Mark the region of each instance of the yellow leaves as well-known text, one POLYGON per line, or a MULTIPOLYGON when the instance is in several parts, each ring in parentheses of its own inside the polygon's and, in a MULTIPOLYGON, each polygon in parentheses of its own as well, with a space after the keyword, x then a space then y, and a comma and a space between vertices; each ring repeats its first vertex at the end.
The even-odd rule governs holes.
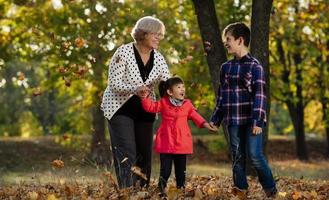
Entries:
POLYGON ((71 42, 67 41, 63 41, 65 42, 62 42, 62 48, 65 53, 69 48, 71 46, 71 42))
POLYGON ((314 190, 312 190, 310 194, 311 196, 316 198, 318 195, 316 191, 314 190))
POLYGON ((49 194, 51 195, 48 195, 46 199, 49 200, 56 200, 60 199, 58 198, 53 194, 49 194))
MULTIPOLYGON (((79 182, 71 183, 70 182, 44 185, 25 184, 14 186, 10 186, 0 187, 0 199, 29 199, 33 200, 44 199, 48 200, 67 199, 130 199, 134 200, 149 199, 159 199, 156 182, 151 181, 150 188, 129 187, 124 189, 118 189, 112 174, 109 171, 101 174, 105 180, 95 183, 79 182)), ((185 191, 176 188, 174 181, 169 181, 166 193, 169 199, 177 200, 182 199, 206 200, 213 199, 227 199, 236 200, 245 199, 245 191, 232 188, 232 179, 224 176, 217 177, 207 176, 199 177, 187 177, 187 181, 185 191)), ((329 189, 329 181, 309 181, 295 179, 281 178, 277 183, 279 191, 275 199, 280 200, 313 200, 317 199, 321 200, 328 199, 329 189)), ((261 187, 255 178, 249 181, 248 199, 261 200, 267 199, 261 187)))
POLYGON ((318 193, 314 190, 310 191, 294 191, 292 194, 291 198, 294 200, 309 199, 322 199, 322 197, 318 196, 318 193))
POLYGON ((85 66, 74 64, 76 63, 73 63, 66 67, 62 66, 58 67, 58 72, 62 77, 66 86, 69 87, 71 86, 71 83, 72 79, 78 79, 83 77, 89 70, 89 68, 85 66))
POLYGON ((35 88, 34 88, 32 93, 34 97, 38 96, 42 94, 41 88, 39 87, 35 88))
POLYGON ((294 191, 292 195, 292 199, 294 200, 298 200, 302 198, 302 196, 300 192, 296 191, 294 191))
POLYGON ((37 200, 39 196, 39 194, 37 192, 33 191, 29 192, 28 193, 28 198, 31 200, 37 200))
POLYGON ((62 136, 63 140, 66 140, 70 138, 70 136, 66 134, 65 134, 62 136))
POLYGON ((168 189, 167 195, 168 197, 168 199, 177 199, 181 197, 183 197, 183 191, 181 189, 177 189, 175 186, 171 185, 168 189))
POLYGON ((51 164, 52 164, 53 167, 58 168, 63 168, 64 166, 64 162, 62 160, 56 159, 57 160, 53 160, 51 164))
POLYGON ((236 199, 243 200, 247 199, 247 190, 242 190, 235 187, 233 189, 232 187, 231 193, 236 197, 238 198, 236 199))
POLYGON ((131 171, 135 174, 139 176, 145 180, 147 180, 147 178, 145 174, 143 172, 142 174, 141 168, 140 168, 136 166, 132 166, 131 169, 131 171))
POLYGON ((181 65, 182 64, 185 64, 193 60, 193 56, 189 55, 188 56, 180 60, 181 65))
POLYGON ((18 76, 18 80, 23 81, 25 78, 25 74, 22 72, 18 72, 17 75, 18 76))
POLYGON ((73 72, 80 76, 82 76, 88 71, 87 67, 83 66, 79 66, 77 71, 73 72))
POLYGON ((199 200, 203 199, 204 196, 202 192, 198 187, 195 191, 195 196, 194 194, 195 199, 199 200))
POLYGON ((75 44, 78 48, 82 48, 85 44, 86 43, 85 40, 80 37, 79 37, 75 39, 75 44))
POLYGON ((145 191, 140 191, 135 194, 137 195, 134 195, 130 196, 129 200, 130 199, 134 199, 139 200, 146 199, 150 199, 150 195, 149 192, 145 191))
POLYGON ((287 194, 287 192, 278 192, 278 196, 281 198, 285 198, 287 194))
POLYGON ((62 66, 61 65, 58 69, 59 73, 64 74, 67 72, 67 69, 62 66))
POLYGON ((65 77, 63 77, 64 81, 65 81, 65 85, 68 87, 72 86, 71 85, 71 80, 69 78, 65 77))

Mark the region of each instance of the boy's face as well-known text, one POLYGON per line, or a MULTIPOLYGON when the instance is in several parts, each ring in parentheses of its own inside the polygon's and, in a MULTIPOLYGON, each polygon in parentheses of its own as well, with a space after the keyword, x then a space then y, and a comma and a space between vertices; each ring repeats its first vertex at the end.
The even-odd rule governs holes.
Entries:
POLYGON ((239 52, 243 46, 244 46, 242 37, 240 37, 236 39, 232 35, 229 31, 224 37, 224 45, 226 48, 228 52, 228 53, 233 54, 235 54, 239 52))
POLYGON ((185 88, 184 84, 180 83, 181 84, 177 84, 172 87, 172 88, 167 90, 168 95, 173 98, 181 100, 183 100, 185 96, 185 88))

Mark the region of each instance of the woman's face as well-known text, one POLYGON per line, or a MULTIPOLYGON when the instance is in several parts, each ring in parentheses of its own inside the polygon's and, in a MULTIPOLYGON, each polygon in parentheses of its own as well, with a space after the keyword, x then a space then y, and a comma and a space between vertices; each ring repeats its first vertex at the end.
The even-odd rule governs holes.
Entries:
POLYGON ((142 41, 142 45, 143 45, 148 48, 153 49, 158 49, 160 42, 163 38, 163 34, 161 33, 147 33, 144 40, 142 41))

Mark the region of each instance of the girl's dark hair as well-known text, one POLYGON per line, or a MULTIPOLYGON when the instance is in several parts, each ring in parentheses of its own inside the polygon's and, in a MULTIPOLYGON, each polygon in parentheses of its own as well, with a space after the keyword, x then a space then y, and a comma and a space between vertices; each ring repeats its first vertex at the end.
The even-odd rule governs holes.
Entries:
POLYGON ((167 95, 167 91, 168 89, 172 89, 172 87, 178 84, 184 84, 183 80, 179 77, 175 76, 175 77, 170 78, 166 81, 161 81, 159 84, 159 92, 161 97, 163 97, 167 95))

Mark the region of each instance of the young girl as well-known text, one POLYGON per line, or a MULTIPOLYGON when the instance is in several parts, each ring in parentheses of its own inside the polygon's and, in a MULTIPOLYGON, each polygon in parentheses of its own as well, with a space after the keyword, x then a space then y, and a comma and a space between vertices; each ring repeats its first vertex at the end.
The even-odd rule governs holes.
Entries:
POLYGON ((188 154, 193 154, 193 145, 191 131, 188 125, 188 120, 190 119, 200 128, 205 127, 211 131, 215 131, 196 110, 189 99, 185 99, 185 89, 183 80, 178 77, 172 77, 160 85, 160 93, 161 97, 160 101, 154 102, 149 98, 142 99, 142 105, 145 111, 153 113, 162 113, 162 122, 157 132, 154 147, 155 151, 160 154, 160 175, 158 185, 161 193, 164 194, 164 190, 171 173, 172 162, 174 162, 176 182, 177 188, 183 189, 185 184, 186 158, 188 154))

